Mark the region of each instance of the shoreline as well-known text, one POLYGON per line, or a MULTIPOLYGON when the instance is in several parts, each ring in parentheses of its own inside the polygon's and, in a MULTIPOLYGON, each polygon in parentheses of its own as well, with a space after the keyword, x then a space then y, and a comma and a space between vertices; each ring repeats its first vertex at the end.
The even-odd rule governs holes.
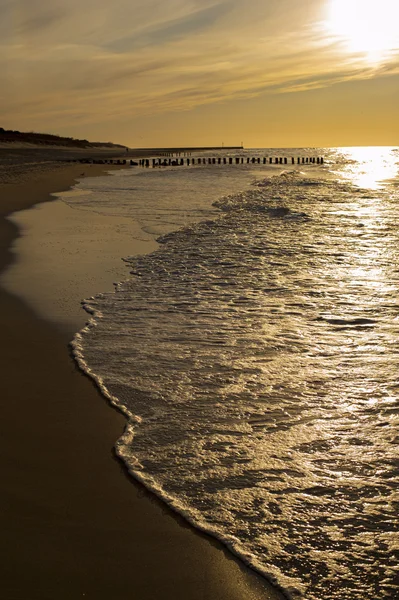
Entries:
MULTIPOLYGON (((273 599, 282 598, 267 582, 237 560, 216 540, 196 530, 138 483, 127 477, 124 467, 114 456, 112 450, 126 423, 121 413, 107 403, 92 381, 80 371, 68 352, 69 336, 44 319, 39 318, 23 301, 0 288, 0 321, 4 337, 1 351, 3 399, 2 438, 4 447, 1 460, 5 490, 2 500, 4 552, 3 564, 4 572, 2 588, 7 599, 87 598, 125 600, 134 597, 143 600, 158 598, 197 600, 273 599)), ((67 165, 43 173, 33 170, 23 183, 0 184, 1 201, 0 208, 0 271, 16 259, 9 247, 20 233, 17 226, 3 217, 54 198, 48 194, 71 188, 83 165, 67 165)), ((86 177, 110 171, 112 166, 89 166, 86 177)))

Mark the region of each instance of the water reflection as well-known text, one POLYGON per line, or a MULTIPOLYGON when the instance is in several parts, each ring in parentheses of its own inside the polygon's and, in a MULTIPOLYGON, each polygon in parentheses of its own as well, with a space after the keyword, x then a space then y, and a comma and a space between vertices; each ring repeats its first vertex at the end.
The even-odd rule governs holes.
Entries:
POLYGON ((339 170, 333 172, 348 181, 359 187, 371 189, 375 190, 384 186, 386 182, 397 177, 399 170, 399 149, 392 147, 359 147, 337 148, 337 161, 339 170))
POLYGON ((325 165, 337 170, 340 180, 300 176, 295 172, 274 176, 245 192, 219 200, 223 216, 164 237, 161 249, 149 256, 129 261, 135 276, 118 287, 118 294, 103 294, 90 300, 90 308, 104 315, 95 327, 86 330, 78 346, 90 366, 122 406, 142 419, 132 441, 130 437, 118 444, 118 452, 140 478, 155 482, 166 498, 202 527, 218 534, 262 571, 272 574, 297 597, 313 600, 387 600, 395 598, 397 563, 394 557, 397 511, 394 495, 399 485, 397 466, 399 297, 397 187, 383 184, 398 173, 398 151, 391 148, 336 148, 325 165), (275 210, 282 206, 290 208, 288 213, 275 210))

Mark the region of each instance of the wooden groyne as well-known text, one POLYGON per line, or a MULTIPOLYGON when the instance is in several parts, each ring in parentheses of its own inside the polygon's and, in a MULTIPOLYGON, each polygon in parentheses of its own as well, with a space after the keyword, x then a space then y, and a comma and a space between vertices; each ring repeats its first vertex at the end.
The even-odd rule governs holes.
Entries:
POLYGON ((259 164, 268 165, 309 164, 324 164, 324 157, 311 157, 307 156, 297 157, 252 157, 236 156, 222 157, 177 158, 166 158, 162 157, 141 159, 138 162, 139 166, 148 167, 184 166, 201 165, 222 165, 259 164))
POLYGON ((274 157, 270 156, 260 157, 237 156, 213 157, 195 157, 187 156, 183 157, 162 155, 154 158, 128 159, 98 159, 84 158, 72 160, 68 162, 78 162, 84 164, 103 164, 139 166, 147 168, 178 166, 213 165, 230 165, 257 164, 267 165, 324 164, 324 157, 299 156, 293 157, 274 157))
MULTIPOLYGON (((139 166, 140 163, 145 161, 135 161, 131 159, 103 159, 83 158, 77 159, 63 160, 60 162, 69 162, 85 164, 116 165, 124 165, 139 166)), ((146 165, 141 165, 144 166, 146 165)))

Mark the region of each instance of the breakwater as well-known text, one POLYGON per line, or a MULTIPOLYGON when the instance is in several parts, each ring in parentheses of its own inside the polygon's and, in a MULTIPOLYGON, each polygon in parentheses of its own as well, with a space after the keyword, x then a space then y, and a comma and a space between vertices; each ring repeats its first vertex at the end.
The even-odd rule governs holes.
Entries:
POLYGON ((288 165, 289 164, 324 164, 324 156, 305 156, 277 157, 273 156, 255 157, 244 156, 210 157, 198 157, 184 156, 186 157, 172 156, 166 157, 164 155, 153 158, 142 158, 137 160, 129 159, 93 159, 87 158, 74 160, 69 162, 78 162, 84 164, 108 164, 138 166, 147 168, 164 167, 192 166, 197 165, 215 165, 270 164, 288 165))
POLYGON ((179 166, 204 165, 251 164, 313 164, 324 164, 324 157, 317 156, 317 157, 302 156, 294 157, 278 157, 266 156, 262 157, 234 156, 225 157, 173 158, 161 158, 143 159, 139 160, 139 166, 150 167, 179 166))

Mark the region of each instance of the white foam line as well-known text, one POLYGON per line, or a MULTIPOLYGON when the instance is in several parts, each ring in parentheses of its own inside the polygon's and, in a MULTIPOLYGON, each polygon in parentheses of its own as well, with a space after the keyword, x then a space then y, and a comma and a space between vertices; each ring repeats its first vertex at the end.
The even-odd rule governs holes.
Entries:
POLYGON ((103 379, 90 368, 84 358, 82 345, 83 335, 88 332, 97 325, 97 320, 102 318, 101 312, 93 309, 87 304, 83 304, 85 310, 93 316, 82 330, 76 334, 70 345, 72 350, 72 354, 80 369, 94 381, 102 394, 110 404, 125 416, 127 421, 123 434, 116 442, 115 449, 117 456, 122 460, 131 476, 142 484, 170 507, 174 511, 183 517, 197 529, 217 539, 248 566, 263 577, 285 596, 288 600, 298 600, 305 591, 304 587, 299 588, 298 583, 282 573, 275 567, 271 567, 274 571, 267 570, 256 557, 248 553, 236 537, 222 534, 219 530, 205 521, 202 517, 200 512, 182 504, 178 498, 164 491, 161 485, 151 476, 143 471, 140 462, 130 451, 135 433, 135 428, 142 422, 142 418, 128 410, 119 400, 116 396, 112 395, 104 383, 103 379))

